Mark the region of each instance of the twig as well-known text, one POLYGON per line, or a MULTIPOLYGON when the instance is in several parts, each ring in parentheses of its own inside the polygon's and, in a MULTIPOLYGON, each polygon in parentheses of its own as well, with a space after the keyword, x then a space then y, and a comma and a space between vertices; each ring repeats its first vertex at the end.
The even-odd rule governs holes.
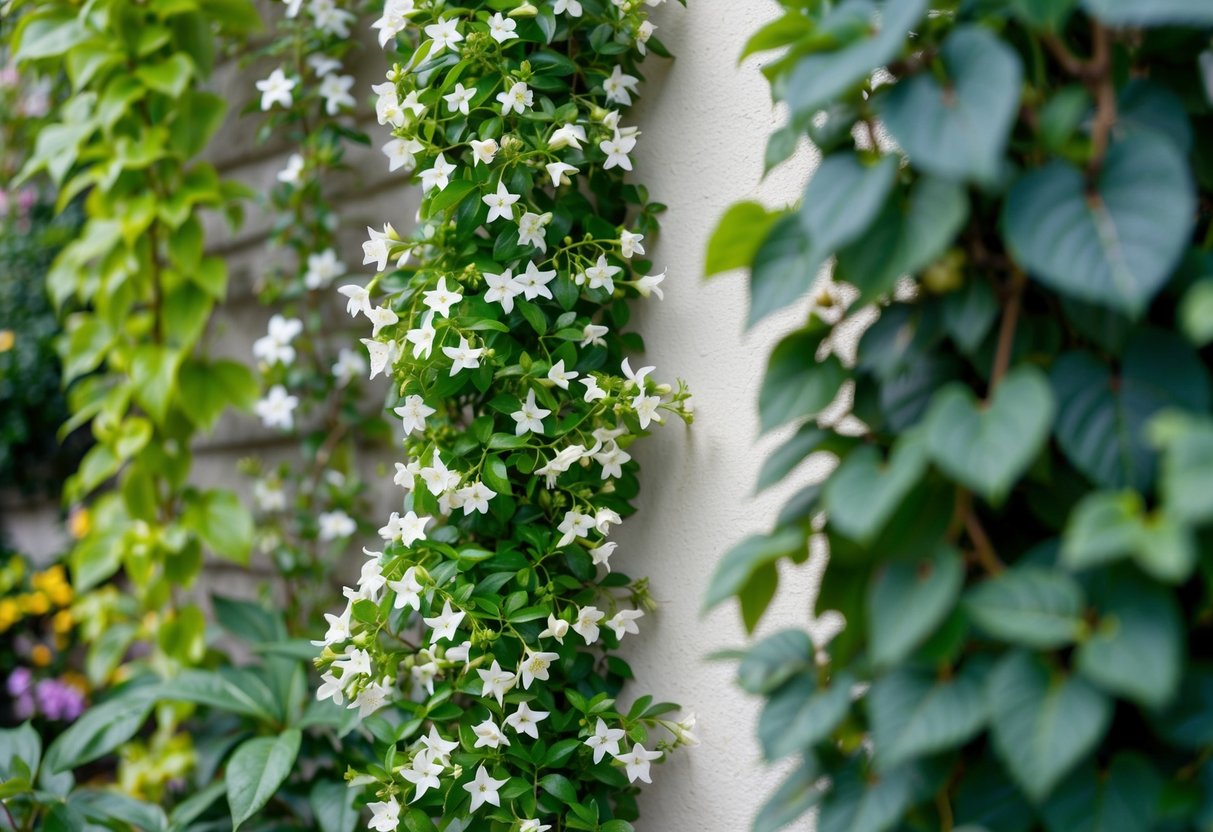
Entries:
POLYGON ((998 556, 982 524, 970 505, 966 509, 964 518, 965 528, 969 538, 974 545, 975 553, 979 562, 986 572, 993 576, 999 575, 1007 568, 998 556))
POLYGON ((991 397, 1009 367, 1016 328, 1022 305, 1022 297, 1026 282, 1026 277, 1022 270, 1015 267, 1009 289, 1009 294, 1004 309, 997 345, 994 363, 992 369, 987 394, 987 399, 991 397))
POLYGON ((1092 126, 1092 156, 1089 167, 1089 174, 1093 177, 1099 174, 1107 149, 1110 135, 1117 119, 1117 103, 1115 87, 1112 76, 1110 30, 1096 22, 1093 31, 1095 50, 1092 64, 1097 76, 1093 81, 1097 103, 1096 117, 1092 126))

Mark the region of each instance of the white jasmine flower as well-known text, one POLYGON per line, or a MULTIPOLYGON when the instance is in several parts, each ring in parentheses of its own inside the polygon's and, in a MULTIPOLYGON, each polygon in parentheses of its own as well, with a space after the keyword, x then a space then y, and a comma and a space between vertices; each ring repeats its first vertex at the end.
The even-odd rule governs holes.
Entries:
POLYGON ((449 94, 442 96, 447 103, 449 113, 459 112, 465 115, 469 115, 470 111, 469 106, 471 99, 476 95, 476 87, 467 88, 461 83, 457 83, 454 91, 449 94))
POLYGON ((424 623, 432 629, 432 636, 431 643, 436 643, 443 640, 454 640, 458 626, 467 614, 462 610, 456 612, 452 609, 450 601, 446 600, 441 614, 435 617, 427 617, 423 618, 424 623))
POLYGON ((634 783, 638 779, 646 783, 651 783, 650 772, 650 762, 658 759, 662 756, 661 752, 649 752, 639 742, 633 745, 632 751, 622 755, 615 755, 615 759, 624 764, 629 781, 634 783))
POLYGON ((379 593, 386 584, 386 580, 382 573, 379 559, 382 553, 370 551, 364 548, 363 552, 370 558, 363 564, 359 577, 357 598, 366 598, 372 600, 378 600, 379 593))
POLYGON ((598 718, 594 733, 586 739, 584 744, 590 747, 593 751, 593 760, 595 764, 600 763, 603 757, 609 753, 613 758, 620 753, 619 741, 624 738, 625 730, 616 728, 609 728, 602 719, 598 718))
POLYGON ((309 254, 306 261, 306 269, 304 275, 304 285, 311 290, 326 288, 336 279, 346 274, 346 266, 337 256, 334 249, 330 248, 321 252, 309 254))
POLYGON ((376 802, 368 803, 366 807, 372 811, 372 818, 369 824, 369 828, 378 832, 395 832, 398 828, 400 821, 399 817, 400 805, 394 796, 386 802, 376 802))
POLYGON ((509 90, 498 94, 495 99, 502 105, 502 115, 507 116, 512 112, 522 113, 533 106, 533 93, 524 82, 515 82, 509 90))
POLYGON ((387 524, 378 530, 379 535, 387 542, 399 541, 406 547, 410 547, 419 540, 427 540, 425 529, 432 518, 425 516, 419 516, 411 509, 402 518, 397 511, 392 513, 387 524))
POLYGON ((542 252, 547 252, 546 239, 546 225, 553 219, 553 214, 549 212, 538 214, 526 211, 519 220, 519 245, 534 245, 542 252))
POLYGON ((364 719, 386 705, 394 689, 388 679, 370 683, 360 691, 347 708, 351 709, 358 708, 359 718, 364 719))
POLYGON ((438 776, 443 770, 443 766, 436 761, 429 750, 423 749, 415 755, 409 767, 400 771, 401 776, 415 786, 415 794, 411 802, 415 802, 423 796, 431 788, 438 789, 441 785, 438 776))
POLYGON ((661 424, 663 420, 658 411, 661 400, 659 396, 653 395, 648 396, 638 395, 631 401, 642 429, 647 429, 652 421, 661 424))
POLYGON ((621 66, 617 65, 610 76, 602 82, 607 101, 627 106, 631 105, 632 101, 629 91, 635 92, 638 82, 638 78, 623 73, 621 66))
POLYGON ((442 352, 453 361, 449 374, 453 376, 463 369, 473 370, 480 368, 479 359, 484 352, 484 348, 471 348, 467 339, 461 336, 459 345, 455 347, 443 347, 442 352))
POLYGON ((453 18, 449 20, 440 17, 436 23, 424 27, 425 34, 433 40, 433 45, 429 53, 430 57, 438 56, 445 49, 449 47, 454 51, 458 50, 457 44, 465 39, 458 29, 458 18, 453 18))
POLYGON ((414 0, 387 0, 382 17, 373 24, 371 28, 380 30, 378 38, 381 48, 385 48, 388 42, 394 38, 409 25, 408 16, 416 12, 414 0))
POLYGON ((553 614, 549 613, 547 621, 547 628, 538 634, 540 638, 552 638, 556 639, 558 643, 563 644, 563 640, 569 629, 569 622, 556 618, 553 614))
POLYGON ((381 330, 386 326, 390 326, 396 324, 399 320, 398 316, 392 309, 385 307, 375 307, 366 315, 373 325, 372 334, 372 338, 377 338, 381 330))
POLYGON ((598 623, 605 617, 605 613, 593 606, 588 606, 580 609, 576 620, 572 625, 572 629, 582 637, 587 645, 595 643, 599 638, 599 631, 598 623))
POLYGON ((511 39, 515 39, 519 37, 516 33, 517 24, 515 20, 503 17, 500 13, 496 13, 489 19, 489 29, 491 37, 499 43, 505 43, 511 39))
POLYGON ((491 696, 496 698, 499 705, 503 705, 504 695, 515 685, 517 678, 514 674, 504 670, 500 667, 498 662, 495 658, 488 670, 476 670, 482 681, 482 696, 487 697, 491 696))
POLYGON ((428 662, 414 664, 410 672, 412 678, 414 682, 419 688, 423 688, 432 696, 434 692, 433 683, 439 672, 439 667, 433 660, 428 662))
POLYGON ((423 301, 425 305, 443 317, 449 317, 451 306, 456 305, 463 299, 463 295, 456 291, 452 291, 447 288, 445 275, 443 276, 434 290, 426 291, 423 296, 423 301))
POLYGON ((265 480, 258 480, 254 482, 253 491, 254 499, 259 510, 265 512, 283 511, 286 507, 287 501, 285 492, 280 486, 272 484, 265 480))
POLYGON ((255 86, 262 93, 260 103, 261 110, 268 111, 276 104, 280 104, 285 108, 291 108, 293 101, 292 92, 298 81, 287 77, 280 66, 272 72, 268 78, 256 82, 255 86))
POLYGON ((369 315, 371 309, 370 294, 364 287, 354 284, 348 284, 340 287, 337 292, 347 298, 347 313, 355 319, 360 312, 369 315))
POLYGON ((330 116, 336 116, 342 107, 354 107, 357 103, 350 92, 355 82, 353 75, 341 75, 332 74, 324 76, 318 88, 319 95, 325 100, 325 111, 330 116))
POLYGON ((393 172, 401 168, 412 169, 416 166, 416 154, 424 150, 424 145, 415 138, 395 138, 384 145, 382 150, 389 160, 389 172, 393 172))
POLYGON ((617 478, 622 476, 622 466, 631 460, 631 456, 614 442, 608 442, 599 453, 594 454, 594 458, 603 468, 602 479, 617 478))
POLYGON ((620 243, 622 256, 626 259, 631 259, 634 254, 644 255, 646 252, 642 244, 645 235, 635 234, 625 229, 621 233, 620 243))
POLYGON ((586 450, 582 445, 571 445, 561 450, 555 457, 542 467, 534 471, 538 475, 544 475, 547 479, 547 488, 553 488, 559 474, 565 472, 585 454, 586 450))
POLYGON ((551 411, 537 406, 534 389, 529 389, 526 400, 518 411, 513 412, 511 416, 516 422, 516 435, 521 436, 526 433, 543 434, 543 428, 542 419, 550 415, 551 411))
POLYGON ((341 38, 348 38, 350 33, 349 25, 356 19, 353 14, 343 9, 338 8, 334 0, 312 0, 309 10, 318 29, 341 38))
POLYGON ((554 13, 558 14, 562 13, 574 18, 582 16, 582 8, 580 0, 555 0, 554 13))
POLYGON ((398 581, 387 581, 387 586, 395 594, 394 609, 401 609, 408 607, 420 612, 420 594, 424 587, 417 578, 415 567, 409 567, 398 581))
POLYGON ((335 381, 339 387, 347 386, 353 379, 368 371, 366 360, 362 356, 350 349, 343 346, 340 350, 336 361, 331 368, 335 381))
POLYGON ((519 673, 524 689, 528 689, 534 680, 549 681, 549 666, 560 657, 555 652, 533 652, 528 649, 520 665, 519 673))
POLYGON ((318 687, 316 697, 317 701, 324 701, 328 699, 332 699, 335 705, 341 706, 344 702, 344 694, 341 680, 334 676, 332 672, 328 671, 321 676, 322 684, 318 687))
POLYGON ((605 326, 590 323, 584 327, 582 340, 580 346, 585 347, 590 345, 601 346, 605 346, 605 341, 603 337, 609 333, 609 328, 605 326))
POLYGON ((635 148, 636 141, 634 137, 616 134, 613 138, 600 142, 599 147, 607 156, 603 169, 608 170, 618 167, 628 171, 634 170, 628 154, 635 148))
POLYGON ((282 0, 286 6, 285 16, 289 19, 295 18, 298 14, 302 5, 302 0, 282 0))
POLYGON ((442 461, 437 451, 435 451, 431 466, 420 469, 419 473, 431 494, 435 496, 439 496, 459 486, 461 482, 461 477, 458 472, 449 470, 442 461))
POLYGON ((341 616, 325 613, 324 617, 329 626, 323 639, 319 641, 310 642, 315 646, 326 646, 343 644, 352 637, 351 624, 352 607, 348 603, 341 616))
POLYGON ((511 313, 514 307, 514 299, 523 292, 522 287, 514 280, 511 269, 507 269, 500 274, 484 273, 483 276, 489 288, 484 295, 484 301, 499 303, 506 314, 511 313))
POLYGON ((403 127, 406 118, 395 85, 390 82, 372 85, 372 90, 377 94, 376 105, 376 112, 378 123, 382 125, 390 125, 397 128, 403 127))
POLYGON ((343 671, 342 680, 346 682, 347 689, 354 677, 371 675, 372 670, 371 657, 367 651, 359 648, 353 648, 346 657, 333 662, 334 666, 343 671))
POLYGON ((637 48, 642 56, 647 55, 647 44, 653 33, 657 27, 649 21, 645 19, 638 27, 635 34, 637 48))
POLYGON ((594 518, 594 528, 601 534, 605 536, 609 534, 611 525, 618 525, 622 523, 622 518, 617 512, 611 509, 604 508, 600 508, 597 512, 594 518))
POLYGON ((589 289, 604 289, 609 295, 615 291, 613 276, 623 270, 619 267, 609 264, 604 255, 600 255, 594 266, 589 267, 583 272, 575 276, 575 282, 579 285, 586 284, 589 289))
POLYGON ((303 330, 303 322, 297 319, 287 319, 280 314, 274 314, 269 321, 267 335, 254 342, 253 349, 254 356, 269 365, 280 363, 289 366, 295 361, 296 352, 291 343, 303 330))
MULTIPOLYGON (((376 264, 376 272, 383 272, 390 257, 390 246, 396 234, 394 228, 389 224, 385 223, 383 232, 378 231, 368 226, 367 230, 369 239, 362 244, 364 256, 363 265, 376 264)), ((369 318, 369 308, 366 312, 369 318)))
POLYGON ((586 391, 584 395, 584 401, 588 403, 607 398, 607 392, 599 387, 597 380, 594 376, 587 375, 579 380, 586 387, 586 391))
POLYGON ((397 485, 407 490, 413 490, 415 478, 420 472, 420 462, 413 461, 406 465, 399 462, 395 463, 395 473, 393 481, 397 485))
POLYGON ((563 359, 552 365, 546 377, 558 387, 565 390, 569 390, 569 382, 578 378, 579 373, 572 371, 566 371, 565 367, 565 363, 563 359))
POLYGON ((491 223, 499 218, 513 219, 513 206, 521 196, 510 193, 503 180, 498 182, 496 193, 482 197, 482 202, 490 208, 486 223, 491 223))
POLYGON ((402 419, 406 436, 416 431, 424 431, 426 427, 426 418, 436 413, 435 409, 426 405, 423 398, 419 395, 408 395, 403 405, 394 408, 394 412, 402 419))
MULTIPOLYGON (((538 819, 524 819, 520 821, 519 832, 546 832, 552 828, 547 824, 541 824, 538 819)), ((563 2, 563 0, 557 0, 557 2, 563 2)), ((576 2, 576 0, 571 0, 571 2, 576 2)))
POLYGON ((583 148, 581 142, 587 141, 587 135, 584 127, 570 123, 562 126, 554 132, 548 143, 549 150, 558 150, 569 146, 579 150, 583 148))
POLYGON ((526 271, 514 278, 522 288, 526 300, 533 300, 537 297, 543 297, 549 299, 554 299, 547 286, 556 276, 556 270, 540 271, 533 261, 528 263, 526 271))
MULTIPOLYGON (((421 742, 425 745, 431 760, 436 763, 443 765, 449 765, 449 755, 459 748, 459 742, 450 740, 446 740, 439 735, 435 726, 431 725, 429 734, 421 738, 421 742)), ((452 652, 448 650, 448 655, 452 652)))
POLYGON ((651 275, 647 275, 636 281, 635 287, 642 296, 647 298, 654 294, 662 301, 664 298, 664 292, 659 286, 666 279, 666 271, 664 270, 659 274, 651 275))
POLYGON ((490 718, 472 728, 473 732, 478 738, 473 747, 477 748, 482 747, 497 748, 511 744, 499 727, 490 718))
POLYGON ((470 515, 473 511, 485 514, 489 512, 489 501, 497 496, 497 492, 489 488, 482 481, 477 481, 460 489, 458 494, 465 516, 470 515))
POLYGON ((609 560, 617 547, 617 543, 613 542, 605 542, 599 546, 590 549, 589 551, 594 565, 604 565, 609 573, 611 571, 609 560))
POLYGON ((539 739, 537 724, 549 716, 550 712, 533 710, 527 702, 521 702, 515 712, 505 718, 504 723, 513 728, 519 735, 526 734, 535 739, 539 739))
POLYGON ((700 741, 694 732, 697 719, 695 713, 690 713, 682 720, 669 726, 680 744, 692 747, 700 745, 700 741))
POLYGON ((394 341, 386 343, 363 338, 359 340, 367 347, 370 365, 370 372, 369 379, 373 380, 380 373, 386 373, 388 366, 394 364, 397 354, 397 345, 394 341))
POLYGON ((336 510, 331 512, 322 512, 318 518, 318 538, 323 541, 331 541, 345 538, 354 534, 357 528, 355 521, 343 511, 336 510))
POLYGON ((466 664, 469 660, 471 645, 470 640, 464 642, 457 646, 449 648, 445 651, 445 659, 450 662, 455 663, 462 663, 466 664))
POLYGON ((412 112, 414 116, 418 118, 424 114, 427 109, 426 105, 422 104, 419 99, 419 92, 413 89, 400 103, 400 107, 404 110, 408 110, 412 112))
POLYGON ((307 58, 306 63, 313 71, 317 77, 322 78, 330 74, 337 72, 342 66, 341 61, 327 55, 321 54, 313 54, 307 58))
POLYGON ((491 778, 483 764, 477 770, 474 781, 464 784, 463 788, 471 794, 470 814, 474 812, 486 803, 496 807, 500 807, 499 789, 509 781, 505 779, 499 780, 491 778))
POLYGON ((643 367, 638 371, 634 373, 631 369, 629 359, 625 357, 621 364, 621 369, 625 376, 625 389, 634 386, 640 390, 644 389, 646 377, 657 368, 654 366, 643 367))
POLYGON ((496 140, 490 138, 485 140, 471 140, 469 143, 473 150, 474 162, 474 167, 481 163, 488 165, 492 163, 500 148, 496 140))
POLYGON ((287 166, 277 174, 277 180, 293 187, 298 187, 302 181, 302 174, 305 168, 305 161, 303 156, 298 153, 294 153, 288 159, 287 166))
POLYGON ((274 385, 266 396, 257 402, 254 410, 265 426, 270 428, 278 427, 288 430, 293 428, 293 413, 299 403, 298 398, 288 394, 284 386, 280 385, 274 385))
POLYGON ((439 153, 432 168, 421 172, 423 191, 427 192, 435 187, 442 191, 449 183, 449 177, 456 170, 456 166, 446 161, 443 153, 439 153))
POLYGON ((575 166, 560 162, 553 162, 545 165, 545 167, 552 181, 554 188, 569 183, 569 176, 579 172, 575 166))
POLYGON ((621 641, 626 633, 638 634, 639 630, 635 621, 644 616, 644 611, 637 609, 625 610, 618 611, 606 624, 621 641))
POLYGON ((414 345, 413 352, 414 358, 430 358, 436 334, 432 321, 432 314, 427 314, 424 319, 420 328, 409 331, 406 335, 406 340, 414 345))

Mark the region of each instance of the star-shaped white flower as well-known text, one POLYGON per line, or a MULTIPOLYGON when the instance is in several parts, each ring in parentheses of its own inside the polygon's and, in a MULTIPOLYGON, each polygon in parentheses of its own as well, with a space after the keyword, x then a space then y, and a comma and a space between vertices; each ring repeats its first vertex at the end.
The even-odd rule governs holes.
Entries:
POLYGON ((478 737, 473 747, 478 748, 482 747, 497 748, 510 745, 508 738, 490 717, 473 727, 473 733, 478 737))
POLYGON ((489 510, 489 502, 498 494, 479 480, 459 489, 459 497, 462 501, 462 506, 465 517, 474 512, 487 514, 489 510))
POLYGON ((365 338, 359 340, 367 347, 370 366, 370 379, 372 380, 381 373, 385 372, 388 366, 394 362, 397 355, 396 350, 397 345, 394 341, 386 343, 365 338))
POLYGON ((614 757, 620 753, 619 741, 624 738, 625 730, 617 728, 609 728, 602 719, 598 718, 594 734, 586 739, 584 744, 593 749, 593 760, 595 764, 600 763, 603 757, 608 753, 614 757))
POLYGON ((502 116, 508 116, 512 112, 522 113, 533 106, 533 93, 524 82, 516 82, 508 90, 498 94, 495 99, 502 105, 502 116))
POLYGON ((636 254, 643 255, 647 252, 642 244, 645 235, 635 234, 625 229, 621 233, 620 245, 622 256, 626 259, 630 259, 636 254))
POLYGON ((420 597, 423 587, 416 575, 417 571, 415 567, 409 567, 399 580, 388 581, 387 586, 395 594, 394 609, 401 609, 408 607, 415 610, 420 611, 420 597))
POLYGON ((390 258, 390 245, 394 241, 395 231, 390 224, 385 223, 383 232, 378 231, 368 226, 367 231, 370 239, 363 243, 364 265, 375 264, 377 273, 385 270, 387 262, 390 258))
POLYGON ((350 639, 352 634, 351 626, 352 607, 348 603, 343 613, 339 616, 325 612, 324 617, 329 625, 323 640, 310 642, 315 646, 325 646, 342 644, 350 639))
POLYGON ((482 695, 486 697, 495 697, 500 705, 502 705, 504 696, 515 684, 517 680, 516 675, 501 668, 496 659, 488 670, 476 670, 482 681, 482 695))
POLYGON ((305 168, 305 159, 301 154, 295 153, 289 157, 287 166, 277 174, 277 180, 293 187, 298 187, 302 181, 302 174, 305 168))
POLYGON ((457 304, 464 298, 458 291, 453 291, 447 288, 445 275, 443 276, 434 290, 424 292, 423 301, 425 305, 443 317, 450 317, 450 307, 457 304))
POLYGON ((583 12, 582 6, 579 0, 555 0, 554 9, 554 14, 565 14, 572 18, 580 17, 583 12))
POLYGON ((637 48, 642 56, 647 56, 647 45, 657 27, 650 20, 645 20, 640 23, 635 33, 636 43, 637 48))
POLYGON ((426 418, 436 413, 435 409, 426 405, 423 398, 419 395, 410 395, 405 398, 404 404, 395 408, 394 411, 402 420, 406 436, 416 431, 424 431, 426 427, 426 418))
POLYGON ((605 443, 598 453, 594 454, 594 458, 603 468, 602 479, 617 478, 622 476, 622 466, 631 460, 631 456, 614 442, 605 443))
POLYGON ((518 275, 515 279, 522 288, 526 300, 533 300, 537 297, 542 297, 548 299, 554 299, 548 286, 555 278, 557 274, 555 270, 541 271, 533 261, 529 261, 525 273, 518 275))
POLYGON ((269 365, 280 363, 288 366, 294 363, 296 352, 292 345, 293 340, 303 331, 303 322, 298 319, 288 319, 280 314, 274 314, 269 321, 266 335, 255 342, 252 350, 255 357, 269 365))
POLYGON ((496 807, 500 807, 499 789, 508 781, 504 779, 498 780, 491 777, 482 764, 477 771, 474 780, 462 786, 471 796, 471 804, 468 812, 473 813, 486 803, 496 807))
POLYGON ((577 618, 572 625, 572 629, 580 635, 587 645, 595 643, 599 638, 600 630, 597 624, 605 617, 605 613, 592 605, 579 609, 577 618))
POLYGON ((589 323, 583 328, 582 339, 579 345, 583 347, 592 345, 599 346, 605 346, 604 336, 609 333, 609 328, 605 326, 589 323))
POLYGON ((504 312, 508 314, 514 310, 514 299, 523 292, 522 287, 515 281, 510 268, 499 274, 484 273, 483 276, 488 287, 484 295, 484 301, 489 302, 495 302, 500 304, 504 312))
POLYGON ((554 638, 558 643, 563 644, 563 640, 569 629, 569 622, 556 618, 553 614, 549 613, 547 621, 547 628, 539 633, 539 638, 554 638))
POLYGON ((465 88, 462 83, 457 83, 453 92, 443 96, 450 113, 459 112, 464 115, 468 115, 470 102, 475 95, 477 91, 475 87, 469 88, 465 88))
POLYGON ((432 518, 427 516, 419 516, 411 510, 402 516, 397 512, 392 512, 387 524, 378 530, 379 535, 387 542, 401 541, 405 547, 410 547, 418 541, 427 539, 425 529, 432 518))
POLYGON ((635 91, 638 83, 638 78, 623 73, 622 67, 617 65, 610 76, 602 84, 608 101, 626 106, 631 105, 632 101, 630 93, 635 91))
POLYGON ((503 181, 499 181, 496 192, 482 197, 482 202, 490 208, 486 223, 491 223, 498 218, 513 220, 513 206, 521 196, 510 192, 503 181))
POLYGON ((635 148, 636 142, 635 137, 616 134, 610 139, 600 142, 599 149, 608 156, 602 168, 608 170, 618 167, 630 172, 633 168, 628 154, 635 148))
POLYGON ((471 140, 469 143, 473 151, 474 163, 474 168, 481 163, 488 165, 492 163, 496 155, 499 151, 500 147, 496 140, 491 138, 483 140, 471 140))
POLYGON ((557 150, 569 147, 580 150, 582 146, 581 142, 588 141, 584 126, 569 123, 563 125, 554 132, 548 143, 549 149, 557 150))
POLYGON ((439 496, 452 489, 457 488, 460 484, 461 478, 458 472, 450 470, 441 459, 436 449, 431 466, 421 468, 419 473, 431 494, 435 496, 439 496))
POLYGON ((395 171, 401 168, 412 169, 416 166, 416 154, 424 151, 424 145, 415 138, 396 138, 383 145, 383 153, 389 158, 389 171, 395 171))
POLYGON ((342 75, 330 74, 324 76, 318 88, 318 93, 325 101, 325 111, 330 116, 336 116, 344 106, 352 108, 357 104, 350 91, 355 83, 353 75, 342 75))
POLYGON ((579 285, 585 284, 590 289, 603 289, 609 294, 613 293, 615 289, 613 277, 623 270, 619 267, 609 264, 604 255, 600 255, 594 265, 588 268, 583 272, 575 276, 574 280, 579 285))
POLYGON ((344 692, 342 680, 338 678, 330 671, 321 674, 322 683, 317 689, 316 697, 317 701, 324 701, 330 699, 338 706, 344 704, 344 692))
POLYGON ((347 657, 333 662, 334 666, 343 671, 342 679, 347 683, 357 676, 369 676, 372 671, 371 659, 368 651, 358 648, 351 650, 347 657))
POLYGON ((489 19, 489 31, 492 38, 499 43, 504 43, 508 41, 519 37, 516 33, 517 24, 515 20, 503 17, 500 13, 496 13, 489 19))
POLYGON ((415 793, 413 799, 409 802, 415 802, 424 796, 429 789, 439 789, 441 785, 438 775, 443 772, 443 765, 436 760, 429 749, 423 749, 414 756, 409 767, 403 769, 399 772, 403 778, 415 786, 415 793))
POLYGON ((297 397, 288 394, 285 387, 281 385, 274 385, 266 395, 255 404, 255 413, 261 418, 264 425, 271 428, 278 427, 288 430, 293 429, 293 412, 298 407, 299 401, 297 397))
POLYGON ((435 617, 427 617, 423 618, 424 623, 432 629, 432 638, 431 643, 436 643, 443 640, 454 640, 458 626, 462 621, 466 614, 462 609, 457 612, 452 609, 450 601, 446 600, 441 614, 435 617))
POLYGON ((535 652, 528 649, 520 664, 519 673, 523 688, 528 690, 534 680, 547 681, 549 677, 549 667, 551 663, 559 659, 559 654, 552 652, 535 652))
POLYGON ((649 752, 639 743, 635 743, 631 752, 624 754, 615 754, 615 759, 624 764, 629 781, 634 783, 638 779, 646 783, 651 783, 650 772, 650 762, 661 757, 661 752, 649 752))
POLYGON ((578 378, 580 374, 575 371, 569 371, 565 369, 565 363, 563 359, 552 365, 546 377, 558 387, 565 390, 569 390, 569 382, 578 378))
POLYGON ((640 368, 637 372, 633 372, 628 358, 624 358, 621 364, 621 369, 625 377, 625 388, 629 388, 634 386, 640 390, 644 390, 646 377, 657 368, 654 366, 648 366, 640 368))
POLYGON ((446 346, 442 348, 443 353, 453 361, 449 375, 453 376, 464 369, 474 370, 480 367, 479 359, 484 353, 484 348, 471 348, 467 338, 461 336, 459 345, 455 347, 446 346))
POLYGON ((609 559, 616 549, 618 544, 614 542, 606 542, 597 547, 591 548, 589 551, 594 565, 604 565, 609 573, 610 567, 609 559))
POLYGON ((662 301, 664 298, 664 291, 659 287, 666 277, 666 271, 664 270, 658 274, 644 276, 635 282, 635 287, 642 296, 647 298, 654 294, 662 301))
POLYGON ((293 101, 292 91, 297 84, 297 80, 286 76, 283 70, 280 66, 274 70, 267 78, 256 82, 255 86, 261 93, 260 106, 263 111, 268 111, 276 104, 280 104, 285 108, 291 108, 293 101))
POLYGON ((338 293, 347 298, 347 313, 352 317, 356 318, 360 312, 369 315, 371 309, 370 294, 364 287, 354 284, 347 284, 338 288, 338 293))
POLYGON ((449 755, 459 748, 459 742, 451 740, 446 740, 439 735, 435 726, 431 725, 429 734, 421 738, 421 742, 427 747, 432 760, 443 765, 449 764, 449 755))
POLYGON ((632 399, 632 404, 642 429, 647 429, 652 421, 660 424, 663 420, 658 409, 661 403, 660 397, 655 395, 637 395, 632 399))
POLYGON ((337 256, 336 252, 331 248, 319 252, 309 254, 306 261, 306 269, 304 275, 304 282, 307 289, 314 290, 324 288, 328 286, 336 279, 346 274, 346 266, 337 256))
POLYGON ((398 828, 400 821, 399 817, 400 805, 394 796, 387 801, 367 803, 367 808, 371 810, 372 817, 368 827, 377 832, 395 832, 398 828))
POLYGON ((606 626, 612 630, 620 641, 626 633, 639 634, 639 629, 635 622, 644 615, 643 611, 638 609, 625 609, 619 611, 606 622, 606 626))
POLYGON ((575 166, 561 162, 553 162, 545 165, 545 168, 551 178, 554 187, 559 187, 563 184, 568 184, 570 176, 579 172, 575 166))
POLYGON ((346 708, 350 709, 358 708, 359 718, 364 719, 386 705, 390 699, 394 689, 387 679, 371 682, 361 690, 346 708))
POLYGON ((562 536, 558 542, 558 547, 562 547, 571 543, 576 539, 586 537, 594 528, 594 522, 593 517, 575 510, 571 510, 566 513, 557 529, 562 532, 562 536))
POLYGON ((423 320, 421 327, 409 331, 406 335, 406 340, 413 345, 413 358, 427 358, 431 355, 436 333, 432 320, 432 314, 427 314, 423 320))
POLYGON ((421 176, 423 191, 427 192, 436 187, 441 191, 449 184, 451 174, 456 170, 456 166, 446 161, 444 154, 440 152, 437 157, 432 168, 421 172, 421 176))
POLYGON ((538 214, 526 211, 519 220, 519 245, 532 245, 536 247, 542 252, 546 252, 546 227, 553 218, 553 214, 549 212, 538 214))
POLYGON ((529 432, 537 434, 543 434, 543 425, 542 420, 551 414, 550 410, 539 407, 536 401, 534 389, 529 389, 527 397, 518 411, 513 412, 511 416, 516 422, 516 435, 521 436, 529 432))
POLYGON ((434 42, 429 53, 430 57, 439 55, 445 49, 449 47, 454 51, 458 49, 457 44, 465 39, 458 29, 458 18, 447 19, 439 18, 438 22, 424 27, 424 32, 434 42))
POLYGON ((355 521, 343 511, 336 510, 329 512, 321 512, 317 518, 318 538, 322 541, 331 541, 346 538, 354 534, 357 529, 355 521))
POLYGON ((380 331, 386 326, 390 326, 396 324, 399 320, 398 316, 392 309, 385 307, 374 307, 367 315, 373 325, 372 338, 378 337, 380 331))
POLYGON ((506 717, 504 721, 506 725, 512 727, 517 733, 531 736, 535 739, 539 738, 537 724, 549 716, 550 712, 533 710, 527 702, 521 702, 514 713, 506 717))

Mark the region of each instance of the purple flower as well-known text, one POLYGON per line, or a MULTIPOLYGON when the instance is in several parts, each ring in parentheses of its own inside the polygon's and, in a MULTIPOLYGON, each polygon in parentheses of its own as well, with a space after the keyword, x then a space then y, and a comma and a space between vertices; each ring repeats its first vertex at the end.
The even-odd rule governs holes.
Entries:
POLYGON ((6 682, 6 688, 8 693, 14 697, 18 697, 29 691, 33 683, 33 676, 32 671, 28 668, 22 667, 18 667, 11 672, 6 682))
POLYGON ((47 719, 73 721, 79 717, 84 710, 85 703, 83 694, 73 686, 54 679, 47 679, 37 683, 35 693, 39 710, 47 719))

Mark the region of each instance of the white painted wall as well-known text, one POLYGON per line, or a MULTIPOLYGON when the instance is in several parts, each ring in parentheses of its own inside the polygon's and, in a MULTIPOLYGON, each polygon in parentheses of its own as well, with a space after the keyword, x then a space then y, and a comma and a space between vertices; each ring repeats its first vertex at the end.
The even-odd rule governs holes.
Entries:
MULTIPOLYGON (((776 788, 785 769, 765 766, 755 739, 759 703, 734 685, 735 664, 704 661, 709 653, 744 644, 745 637, 735 605, 727 605, 701 618, 702 603, 713 567, 728 547, 751 532, 768 530, 784 500, 821 470, 800 471, 781 487, 753 496, 760 461, 787 433, 758 440, 757 393, 767 356, 778 337, 804 320, 804 309, 789 310, 748 333, 743 331, 748 304, 743 273, 702 279, 706 241, 726 206, 741 198, 757 198, 773 206, 797 200, 815 160, 808 147, 759 185, 767 135, 779 123, 773 113, 767 82, 752 59, 739 68, 736 61, 746 39, 777 11, 776 3, 691 0, 689 9, 670 1, 656 11, 657 32, 677 58, 669 65, 654 59, 641 104, 629 119, 643 130, 636 157, 636 179, 647 184, 653 199, 669 204, 660 243, 649 251, 658 269, 670 266, 665 300, 641 305, 632 322, 648 343, 645 363, 656 363, 658 379, 686 378, 694 394, 696 422, 689 430, 673 422, 641 445, 641 510, 621 528, 616 563, 631 576, 649 575, 660 607, 626 649, 638 677, 635 691, 682 703, 697 712, 702 746, 679 754, 657 770, 641 802, 640 832, 745 832, 764 797, 776 788)), ((780 590, 759 634, 791 626, 810 628, 816 569, 783 569, 780 590)), ((793 829, 810 830, 811 820, 801 820, 793 829)))

